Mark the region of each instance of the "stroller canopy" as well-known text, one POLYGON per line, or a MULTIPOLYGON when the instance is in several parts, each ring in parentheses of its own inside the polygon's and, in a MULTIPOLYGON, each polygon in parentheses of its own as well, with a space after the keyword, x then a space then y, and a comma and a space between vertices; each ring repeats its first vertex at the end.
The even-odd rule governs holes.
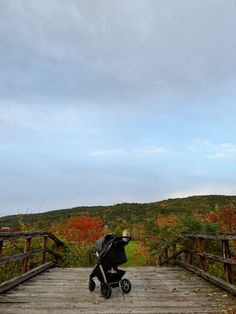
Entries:
POLYGON ((98 239, 95 243, 95 249, 98 253, 99 255, 98 256, 101 263, 104 268, 104 269, 108 269, 112 267, 116 267, 128 261, 126 256, 124 247, 128 244, 129 241, 127 242, 122 239, 125 237, 118 237, 112 234, 108 234, 98 239))
POLYGON ((109 244, 108 243, 116 238, 115 236, 111 234, 108 234, 98 239, 95 243, 95 247, 96 251, 101 252, 105 245, 109 244))

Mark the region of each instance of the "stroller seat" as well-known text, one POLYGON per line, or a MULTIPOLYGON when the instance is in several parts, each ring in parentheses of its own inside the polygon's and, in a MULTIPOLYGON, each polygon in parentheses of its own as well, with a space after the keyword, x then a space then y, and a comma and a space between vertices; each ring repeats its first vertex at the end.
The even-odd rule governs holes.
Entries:
POLYGON ((112 287, 118 287, 120 286, 123 293, 129 293, 131 290, 131 282, 127 279, 122 279, 122 278, 126 272, 117 267, 124 263, 128 261, 125 252, 125 247, 131 239, 130 237, 118 237, 112 234, 107 234, 96 241, 95 245, 95 249, 96 263, 90 276, 89 281, 89 290, 93 292, 96 286, 94 279, 92 278, 97 277, 101 284, 101 293, 104 298, 109 298, 111 295, 112 287))

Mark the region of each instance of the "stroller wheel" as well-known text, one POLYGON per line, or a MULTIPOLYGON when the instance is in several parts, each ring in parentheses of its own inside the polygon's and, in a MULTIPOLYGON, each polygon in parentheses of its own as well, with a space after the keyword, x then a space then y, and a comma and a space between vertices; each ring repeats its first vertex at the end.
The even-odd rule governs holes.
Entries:
POLYGON ((94 291, 94 290, 96 286, 95 281, 92 279, 90 279, 89 282, 89 289, 91 292, 94 291))
POLYGON ((110 298, 112 291, 111 286, 107 283, 102 283, 101 286, 101 292, 102 296, 106 299, 110 298))
POLYGON ((121 287, 121 288, 123 292, 124 293, 128 294, 131 290, 131 282, 127 279, 122 279, 120 283, 121 287))

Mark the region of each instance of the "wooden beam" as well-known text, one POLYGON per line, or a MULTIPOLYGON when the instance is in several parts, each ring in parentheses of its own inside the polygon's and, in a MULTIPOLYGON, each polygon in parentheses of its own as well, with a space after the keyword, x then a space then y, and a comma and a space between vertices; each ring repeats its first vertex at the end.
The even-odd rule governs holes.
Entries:
POLYGON ((19 276, 12 279, 1 284, 0 285, 0 294, 5 292, 16 286, 29 279, 55 265, 55 262, 49 262, 45 264, 37 267, 19 276))
POLYGON ((22 253, 20 254, 7 257, 1 258, 0 261, 0 265, 3 264, 10 263, 8 262, 13 262, 18 260, 22 260, 23 258, 27 258, 28 256, 28 258, 35 254, 40 253, 41 253, 45 250, 42 248, 38 248, 40 249, 36 249, 29 251, 31 252, 26 253, 22 253))
MULTIPOLYGON (((224 268, 226 280, 227 282, 232 283, 233 279, 232 268, 231 264, 224 262, 224 268)), ((229 241, 227 240, 222 240, 222 254, 224 259, 227 259, 230 255, 229 245, 229 241)))
MULTIPOLYGON (((202 253, 205 253, 205 245, 204 240, 203 238, 199 238, 198 241, 199 252, 202 253)), ((205 270, 206 268, 206 256, 205 258, 204 254, 201 254, 200 257, 200 269, 205 270)))
MULTIPOLYGON (((225 264, 223 263, 228 263, 232 265, 236 265, 236 260, 228 258, 224 258, 220 256, 212 255, 214 254, 205 253, 201 253, 195 250, 187 249, 186 250, 186 251, 194 255, 203 256, 204 256, 208 259, 216 261, 225 264)), ((186 262, 189 264, 191 264, 191 262, 186 262)))
POLYGON ((0 240, 0 257, 2 255, 3 245, 3 240, 0 240))
POLYGON ((43 248, 41 259, 41 264, 44 264, 46 259, 46 253, 48 238, 48 236, 44 236, 43 239, 43 243, 42 250, 43 248))
POLYGON ((202 238, 207 239, 224 240, 236 240, 236 233, 228 233, 222 234, 224 233, 196 233, 192 234, 187 234, 186 237, 193 238, 202 238))
POLYGON ((193 248, 194 246, 194 241, 191 237, 189 240, 188 238, 188 247, 190 247, 186 249, 185 247, 185 262, 189 264, 192 264, 193 254, 193 250, 189 248, 193 248))
POLYGON ((191 265, 179 260, 177 260, 177 264, 190 271, 198 275, 206 280, 223 289, 229 292, 234 295, 236 295, 236 286, 223 280, 212 275, 211 275, 203 270, 200 269, 192 265, 191 265))
POLYGON ((177 245, 175 242, 172 247, 173 251, 173 255, 174 263, 175 265, 176 260, 177 246, 177 245))
POLYGON ((56 243, 57 247, 63 247, 64 245, 64 243, 60 240, 53 234, 50 232, 49 231, 48 236, 56 243))
POLYGON ((0 239, 17 238, 22 238, 35 237, 47 235, 50 233, 48 232, 0 232, 0 239))
POLYGON ((55 235, 50 232, 0 232, 0 241, 2 241, 10 239, 23 238, 27 238, 32 237, 30 238, 37 237, 47 236, 49 237, 59 246, 63 247, 63 242, 58 239, 55 235))
POLYGON ((160 259, 159 260, 159 264, 160 266, 166 264, 171 260, 173 259, 175 260, 177 256, 178 256, 184 252, 184 250, 180 250, 180 251, 175 252, 175 254, 174 254, 163 261, 160 259))
MULTIPOLYGON (((29 237, 26 240, 25 244, 24 253, 29 253, 31 245, 31 239, 33 238, 29 237)), ((29 257, 28 256, 24 258, 22 264, 22 273, 23 273, 27 272, 28 264, 28 259, 29 257)))

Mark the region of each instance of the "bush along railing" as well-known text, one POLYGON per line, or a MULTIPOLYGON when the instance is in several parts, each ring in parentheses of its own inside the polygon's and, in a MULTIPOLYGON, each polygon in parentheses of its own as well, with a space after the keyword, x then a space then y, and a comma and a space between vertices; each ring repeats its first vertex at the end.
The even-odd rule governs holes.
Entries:
POLYGON ((163 252, 159 255, 159 265, 165 265, 172 264, 179 265, 193 272, 216 285, 235 295, 236 295, 236 254, 235 250, 236 238, 236 234, 220 234, 199 233, 193 234, 186 235, 174 241, 164 248, 163 252))
POLYGON ((21 283, 26 280, 55 265, 59 256, 58 251, 63 247, 63 243, 55 236, 49 232, 0 232, 0 279, 2 283, 0 283, 0 294, 21 283), (8 278, 13 276, 17 276, 10 279, 8 278))

